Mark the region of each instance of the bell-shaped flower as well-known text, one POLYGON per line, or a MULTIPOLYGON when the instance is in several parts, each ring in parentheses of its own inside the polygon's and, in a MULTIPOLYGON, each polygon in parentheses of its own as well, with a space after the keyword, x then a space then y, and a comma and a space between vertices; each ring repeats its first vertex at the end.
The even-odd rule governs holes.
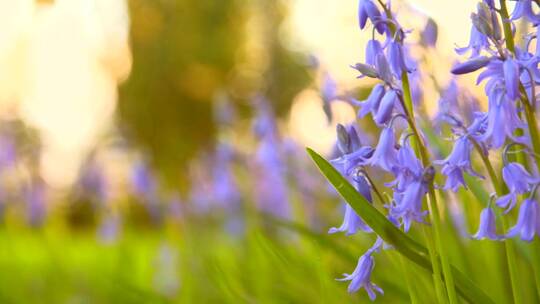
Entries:
POLYGON ((358 117, 362 118, 370 112, 374 115, 376 114, 379 108, 382 99, 385 93, 384 85, 380 84, 376 84, 373 88, 370 94, 366 100, 362 102, 352 102, 360 107, 358 113, 358 117))
POLYGON ((381 14, 379 10, 375 4, 370 0, 360 0, 358 8, 358 17, 359 25, 360 29, 364 29, 366 25, 368 18, 374 24, 377 30, 380 34, 384 33, 386 26, 385 24, 377 21, 381 19, 381 14))
POLYGON ((534 24, 536 24, 540 23, 540 14, 535 14, 532 7, 532 0, 518 0, 520 1, 516 1, 516 4, 514 9, 512 13, 511 12, 510 20, 516 20, 524 17, 529 21, 534 24))
POLYGON ((383 49, 380 42, 378 40, 372 39, 368 41, 366 48, 366 55, 365 59, 366 64, 373 66, 375 66, 377 63, 376 55, 383 52, 383 49))
POLYGON ((517 202, 517 195, 526 193, 530 191, 534 186, 540 182, 540 178, 532 176, 520 163, 512 162, 505 165, 502 170, 503 179, 507 186, 509 193, 498 198, 496 202, 497 205, 502 208, 506 208, 508 213, 514 206, 517 202))
POLYGON ((461 63, 456 64, 452 67, 451 72, 456 75, 458 75, 470 73, 475 71, 486 66, 487 66, 490 61, 490 58, 485 56, 480 56, 461 63))
POLYGON ((530 242, 538 232, 539 221, 538 206, 536 201, 529 198, 524 200, 520 208, 518 218, 516 225, 509 229, 506 237, 513 237, 519 234, 522 240, 530 242))
POLYGON ((359 258, 358 263, 355 269, 352 274, 344 274, 344 278, 337 280, 340 281, 351 281, 348 287, 348 292, 351 293, 358 291, 360 288, 364 288, 368 294, 369 298, 373 301, 376 297, 376 292, 384 294, 383 290, 378 286, 371 282, 371 275, 375 265, 374 259, 372 255, 374 251, 375 246, 370 249, 363 255, 359 258))
POLYGON ((488 95, 489 103, 487 127, 484 134, 478 138, 482 141, 490 141, 492 148, 499 148, 504 145, 507 138, 509 138, 517 142, 524 142, 523 137, 516 137, 514 133, 516 129, 521 128, 525 126, 518 116, 515 104, 508 100, 502 90, 495 89, 488 95))
POLYGON ((345 211, 343 221, 340 227, 333 227, 329 229, 328 233, 332 234, 339 232, 345 232, 346 235, 352 235, 359 231, 372 232, 371 228, 364 223, 364 222, 357 214, 348 203, 345 203, 345 211))
POLYGON ((419 178, 408 185, 403 192, 394 191, 394 205, 390 207, 390 213, 393 218, 400 219, 406 232, 409 230, 414 221, 422 223, 424 222, 424 218, 428 211, 422 211, 422 200, 428 189, 427 185, 419 178))
POLYGON ((397 160, 395 145, 395 135, 393 130, 391 126, 386 126, 382 131, 380 135, 379 141, 372 156, 368 161, 368 164, 374 166, 378 166, 384 170, 392 173, 392 170, 396 164, 397 160))
POLYGON ((404 57, 404 53, 402 47, 400 43, 395 41, 391 41, 388 45, 387 50, 387 55, 390 66, 392 71, 397 78, 401 78, 402 72, 408 72, 408 68, 404 57))
POLYGON ((421 33, 421 43, 425 46, 431 47, 435 47, 437 41, 438 35, 438 27, 435 21, 431 18, 429 18, 422 32, 421 33))
POLYGON ((504 62, 503 66, 505 86, 506 86, 506 94, 510 100, 514 101, 519 98, 519 78, 520 70, 519 65, 516 60, 511 58, 507 58, 504 62))
POLYGON ((503 236, 498 235, 496 231, 496 224, 494 210, 489 206, 482 210, 480 217, 480 222, 478 230, 472 237, 479 240, 484 239, 499 240, 503 239, 503 236))
POLYGON ((374 115, 374 120, 378 125, 382 125, 388 123, 392 116, 395 105, 398 101, 398 97, 396 91, 391 89, 385 93, 380 102, 380 104, 375 116, 374 115))
POLYGON ((466 134, 457 139, 451 152, 445 160, 437 161, 435 163, 444 165, 441 171, 447 178, 444 189, 447 190, 457 191, 460 186, 466 187, 463 176, 463 172, 467 172, 469 174, 478 177, 482 177, 473 170, 471 163, 471 153, 473 146, 466 134))
POLYGON ((471 50, 471 54, 470 59, 478 56, 483 49, 489 49, 489 41, 487 37, 483 34, 473 25, 471 29, 469 44, 465 47, 455 49, 458 54, 462 55, 471 50))

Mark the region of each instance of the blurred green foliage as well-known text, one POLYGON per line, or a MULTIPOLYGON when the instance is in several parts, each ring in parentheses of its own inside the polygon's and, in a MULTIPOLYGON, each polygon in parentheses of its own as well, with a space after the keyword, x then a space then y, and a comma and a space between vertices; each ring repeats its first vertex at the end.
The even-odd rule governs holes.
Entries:
MULTIPOLYGON (((281 114, 286 113, 295 94, 306 85, 309 79, 305 68, 300 62, 301 57, 286 50, 279 42, 279 31, 281 22, 286 15, 286 9, 278 1, 221 1, 207 0, 197 1, 175 0, 131 0, 129 4, 131 21, 131 44, 134 58, 131 76, 121 88, 118 115, 119 125, 125 136, 148 153, 154 165, 164 180, 175 183, 186 175, 181 172, 189 160, 201 150, 212 146, 215 130, 212 118, 212 101, 217 90, 225 90, 233 94, 233 101, 247 109, 250 97, 258 93, 268 96, 281 114), (258 83, 235 72, 235 65, 243 59, 244 44, 247 38, 246 22, 253 10, 260 12, 266 29, 263 46, 269 55, 267 68, 261 71, 258 79, 264 79, 264 83, 258 83)), ((249 111, 240 111, 248 116, 249 111)))

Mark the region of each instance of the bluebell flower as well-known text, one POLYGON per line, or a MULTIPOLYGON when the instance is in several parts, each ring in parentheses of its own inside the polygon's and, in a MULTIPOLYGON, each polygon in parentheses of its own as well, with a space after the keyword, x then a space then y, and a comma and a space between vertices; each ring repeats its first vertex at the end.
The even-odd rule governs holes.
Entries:
POLYGON ((468 60, 464 62, 456 64, 452 67, 451 72, 456 75, 465 74, 473 72, 488 65, 491 59, 489 57, 483 56, 479 56, 481 57, 476 57, 468 60))
POLYGON ((420 161, 416 156, 409 144, 406 141, 397 152, 397 156, 396 163, 393 169, 393 173, 396 178, 392 183, 386 185, 390 187, 394 187, 397 192, 402 192, 409 186, 411 182, 420 178, 422 174, 423 168, 420 161))
POLYGON ((414 221, 424 223, 424 218, 428 211, 422 211, 422 200, 428 190, 428 186, 421 180, 415 180, 406 186, 402 192, 396 191, 394 193, 394 205, 390 206, 390 213, 392 217, 399 219, 400 218, 406 232, 409 230, 414 221))
POLYGON ((378 54, 383 52, 383 48, 378 40, 372 39, 368 41, 366 48, 365 63, 371 66, 376 66, 377 62, 377 58, 376 60, 377 54, 378 54))
POLYGON ((471 236, 475 239, 482 240, 480 239, 500 240, 504 238, 496 233, 496 226, 495 215, 493 209, 489 206, 482 210, 480 217, 480 222, 478 230, 475 235, 471 236))
POLYGON ((539 24, 540 22, 540 14, 535 14, 532 7, 532 0, 518 0, 512 13, 511 12, 510 20, 516 20, 524 17, 525 18, 529 21, 534 24, 539 24))
POLYGON ((513 59, 509 57, 505 60, 503 65, 504 75, 504 79, 506 87, 506 94, 511 101, 519 99, 519 78, 520 73, 519 68, 519 64, 513 59))
POLYGON ((380 102, 380 104, 374 117, 373 116, 374 120, 378 125, 382 125, 388 123, 392 116, 395 105, 398 100, 398 96, 395 90, 391 89, 385 93, 380 102))
POLYGON ((367 162, 373 153, 373 149, 369 146, 361 146, 359 137, 355 127, 353 125, 345 127, 339 123, 337 127, 338 139, 337 145, 339 149, 340 156, 330 161, 333 166, 345 176, 351 175, 356 168, 367 164, 367 162))
POLYGON ((231 164, 234 156, 234 152, 232 148, 225 144, 219 144, 216 149, 213 161, 212 176, 214 200, 220 205, 226 208, 233 208, 239 204, 241 197, 237 185, 235 181, 235 177, 232 171, 231 164))
POLYGON ((384 85, 380 84, 376 84, 373 88, 370 94, 366 100, 362 102, 354 102, 352 103, 359 106, 358 117, 362 118, 369 113, 375 115, 379 108, 382 99, 385 93, 384 85))
POLYGON ((337 85, 333 78, 326 72, 323 76, 321 91, 321 95, 323 102, 323 109, 326 115, 329 122, 332 120, 331 101, 337 97, 337 85))
POLYGON ((435 47, 437 41, 438 35, 438 27, 436 23, 432 18, 428 18, 428 20, 422 32, 421 33, 421 43, 425 46, 431 47, 435 47))
POLYGON ((377 145, 373 154, 367 163, 373 166, 378 166, 386 171, 391 172, 396 164, 397 160, 397 152, 395 148, 395 137, 394 132, 391 126, 386 126, 381 132, 378 144, 377 145))
POLYGON ((512 209, 515 205, 517 201, 517 195, 526 193, 530 191, 536 184, 540 183, 540 178, 532 176, 520 163, 512 162, 505 165, 502 170, 503 179, 507 186, 509 193, 497 199, 496 203, 499 207, 507 209, 507 212, 512 209))
POLYGON ((358 10, 358 17, 359 25, 360 29, 364 29, 369 18, 373 24, 374 24, 377 30, 381 34, 383 34, 385 30, 385 24, 376 21, 381 20, 381 14, 379 10, 375 4, 370 0, 360 0, 358 10))
POLYGON ((455 49, 458 54, 462 55, 470 51, 471 53, 470 58, 476 57, 480 54, 482 50, 489 49, 489 42, 488 37, 483 34, 473 25, 471 28, 470 39, 468 45, 465 47, 455 49))
POLYGON ((402 72, 409 72, 410 69, 407 67, 402 47, 400 43, 395 41, 389 41, 387 48, 387 57, 392 71, 397 78, 401 78, 402 72))
POLYGON ((394 79, 392 71, 389 63, 384 53, 378 53, 376 57, 376 73, 378 77, 379 78, 385 82, 389 84, 390 84, 394 83, 394 79))
POLYGON ((363 255, 359 258, 357 266, 352 274, 344 274, 344 278, 337 280, 342 281, 351 281, 348 287, 348 292, 351 293, 358 291, 360 288, 364 288, 368 294, 369 298, 373 301, 376 297, 376 292, 384 294, 383 290, 378 286, 371 282, 371 275, 375 265, 374 259, 372 255, 374 251, 379 250, 380 246, 382 246, 382 242, 379 238, 375 245, 371 248, 363 255))
POLYGON ((482 141, 490 141, 492 148, 500 148, 505 142, 507 138, 509 138, 514 141, 524 143, 524 138, 515 136, 515 130, 526 127, 520 119, 517 113, 516 105, 508 100, 507 101, 506 94, 501 90, 495 89, 490 92, 488 97, 489 103, 487 127, 483 135, 478 138, 482 141))
POLYGON ((156 180, 154 178, 147 163, 143 161, 139 161, 133 166, 131 176, 131 183, 136 195, 139 195, 148 200, 153 200, 156 194, 157 188, 156 180))
POLYGON ((446 190, 451 190, 455 192, 462 186, 466 188, 465 182, 463 176, 463 171, 473 176, 479 177, 483 177, 474 171, 471 164, 471 154, 473 146, 467 134, 457 139, 451 152, 445 160, 437 161, 435 163, 444 165, 441 171, 441 173, 447 176, 447 179, 444 188, 446 190))
POLYGON ((519 234, 522 240, 530 242, 539 231, 539 227, 540 223, 539 221, 538 206, 536 201, 530 198, 524 200, 520 208, 518 218, 517 224, 508 230, 507 237, 513 237, 519 234))
POLYGON ((255 186, 255 197, 260 209, 279 217, 286 218, 290 216, 290 209, 288 195, 288 187, 286 177, 286 170, 285 161, 282 156, 281 149, 281 142, 273 113, 269 104, 263 99, 259 99, 255 109, 257 113, 254 125, 260 127, 255 129, 259 139, 259 144, 254 158, 255 186))
POLYGON ((340 227, 333 227, 329 229, 328 233, 332 234, 339 232, 345 232, 346 235, 354 235, 357 231, 372 232, 371 228, 364 223, 364 222, 357 214, 348 203, 345 203, 345 211, 343 221, 340 227))

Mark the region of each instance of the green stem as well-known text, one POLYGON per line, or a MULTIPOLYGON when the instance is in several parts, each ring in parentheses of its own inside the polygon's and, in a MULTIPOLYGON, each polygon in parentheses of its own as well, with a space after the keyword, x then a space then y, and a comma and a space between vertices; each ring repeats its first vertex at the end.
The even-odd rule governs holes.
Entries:
POLYGON ((404 274, 407 287, 410 299, 411 304, 414 304, 419 303, 417 294, 412 283, 415 279, 411 276, 411 272, 413 272, 408 263, 401 254, 399 254, 399 258, 404 274))
MULTIPOLYGON (((512 287, 511 291, 514 299, 514 303, 518 304, 520 303, 524 303, 522 299, 522 295, 519 291, 520 289, 518 281, 519 276, 518 267, 516 261, 516 249, 514 244, 511 239, 507 239, 504 241, 507 260, 509 274, 510 274, 511 287, 512 287)), ((505 191, 504 185, 499 181, 491 163, 488 157, 484 153, 480 146, 476 141, 472 140, 475 147, 478 151, 484 164, 488 171, 493 186, 498 196, 504 195, 505 191)), ((507 231, 509 225, 507 217, 501 215, 501 219, 504 231, 507 231)))
MULTIPOLYGON (((515 246, 512 242, 512 240, 506 240, 505 245, 512 289, 513 297, 515 303, 523 303, 522 293, 520 292, 519 275, 516 260, 516 250, 515 246)), ((510 21, 509 20, 509 16, 505 0, 499 0, 500 8, 499 13, 501 17, 502 21, 505 39, 505 43, 508 50, 515 54, 515 48, 513 35, 510 21)), ((533 126, 529 122, 531 113, 527 109, 529 105, 524 105, 525 113, 530 130, 532 128, 531 136, 533 142, 533 146, 535 146, 534 141, 538 142, 538 131, 535 121, 533 126)), ((502 219, 503 227, 506 231, 509 225, 507 218, 503 216, 502 219)), ((496 190, 498 195, 502 195, 504 191, 501 185, 497 183, 496 190)), ((539 164, 537 160, 537 165, 539 164)), ((533 119, 534 121, 534 114, 533 119)))
MULTIPOLYGON (((457 296, 454 284, 454 281, 448 257, 445 249, 442 243, 442 227, 438 205, 433 182, 430 182, 429 186, 427 203, 431 220, 434 227, 434 232, 436 249, 432 248, 436 256, 438 252, 441 260, 443 274, 449 301, 452 304, 458 303, 457 296)), ((414 116, 413 102, 412 101, 409 81, 407 73, 405 71, 402 75, 402 82, 404 105, 411 129, 416 138, 416 151, 419 155, 425 168, 430 165, 429 155, 427 150, 417 129, 414 116)), ((435 270, 435 265, 436 263, 438 268, 438 259, 432 261, 435 270)), ((428 239, 428 245, 430 242, 428 239)))

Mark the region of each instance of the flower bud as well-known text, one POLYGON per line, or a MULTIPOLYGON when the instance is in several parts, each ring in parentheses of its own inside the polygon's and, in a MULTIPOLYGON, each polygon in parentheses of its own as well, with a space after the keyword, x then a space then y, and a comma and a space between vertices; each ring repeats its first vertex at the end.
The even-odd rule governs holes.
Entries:
POLYGON ((477 70, 483 67, 484 67, 490 62, 491 58, 485 56, 481 56, 461 63, 456 64, 451 70, 452 73, 456 75, 465 74, 476 71, 477 70))

